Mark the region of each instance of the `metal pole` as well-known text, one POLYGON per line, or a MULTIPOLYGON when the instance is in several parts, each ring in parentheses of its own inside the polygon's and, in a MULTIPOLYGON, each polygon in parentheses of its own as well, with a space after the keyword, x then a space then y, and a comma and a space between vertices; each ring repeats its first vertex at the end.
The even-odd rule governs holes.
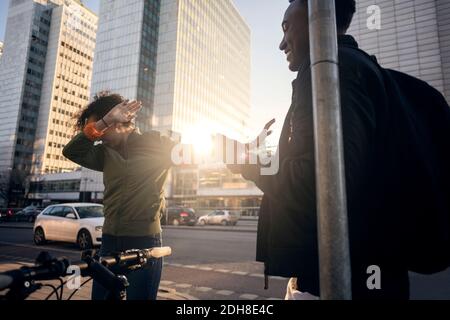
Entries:
POLYGON ((308 0, 310 45, 314 118, 316 181, 320 270, 320 278, 321 298, 327 300, 351 300, 351 275, 348 232, 345 177, 341 112, 340 103, 337 34, 334 0, 308 0))

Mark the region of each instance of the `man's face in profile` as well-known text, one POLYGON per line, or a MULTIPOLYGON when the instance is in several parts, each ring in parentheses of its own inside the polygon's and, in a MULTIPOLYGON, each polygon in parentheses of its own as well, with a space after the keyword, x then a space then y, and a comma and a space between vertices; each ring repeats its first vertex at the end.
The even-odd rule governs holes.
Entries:
POLYGON ((309 38, 308 15, 306 0, 296 0, 291 3, 287 10, 283 19, 282 25, 284 36, 280 45, 280 50, 284 51, 287 57, 287 61, 289 62, 289 69, 294 72, 298 72, 302 61, 309 55, 309 38))

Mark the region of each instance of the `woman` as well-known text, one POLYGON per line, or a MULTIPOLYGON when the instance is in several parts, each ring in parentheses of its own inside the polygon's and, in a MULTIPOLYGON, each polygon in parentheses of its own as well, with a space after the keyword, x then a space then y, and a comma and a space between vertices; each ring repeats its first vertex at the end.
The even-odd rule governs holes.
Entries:
MULTIPOLYGON (((141 249, 161 246, 161 234, 160 217, 164 204, 163 187, 169 170, 172 165, 171 153, 174 143, 169 138, 161 136, 159 132, 153 131, 141 135, 133 123, 141 107, 141 102, 124 100, 119 94, 105 94, 97 98, 80 113, 76 127, 81 132, 72 139, 62 152, 65 157, 85 168, 103 172, 104 186, 104 206, 105 218, 100 256, 105 256, 111 253, 133 249, 141 249)), ((143 268, 127 275, 130 285, 127 290, 127 300, 156 300, 162 269, 162 259, 153 259, 143 268)), ((92 293, 92 300, 103 300, 108 292, 99 284, 94 282, 92 293)))

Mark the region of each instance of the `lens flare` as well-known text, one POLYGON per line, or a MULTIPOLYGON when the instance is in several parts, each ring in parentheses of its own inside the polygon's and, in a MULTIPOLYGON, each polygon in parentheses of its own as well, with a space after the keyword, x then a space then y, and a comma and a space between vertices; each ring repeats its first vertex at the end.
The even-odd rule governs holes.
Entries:
POLYGON ((200 156, 205 156, 210 154, 213 150, 213 143, 212 138, 213 140, 212 134, 203 130, 199 129, 189 129, 183 136, 183 143, 192 145, 195 153, 200 156))

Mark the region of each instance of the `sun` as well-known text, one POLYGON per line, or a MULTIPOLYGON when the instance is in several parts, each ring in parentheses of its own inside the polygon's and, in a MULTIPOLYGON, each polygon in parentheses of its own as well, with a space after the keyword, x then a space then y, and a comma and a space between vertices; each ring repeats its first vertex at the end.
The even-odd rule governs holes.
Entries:
POLYGON ((209 155, 213 151, 213 147, 212 136, 211 134, 201 129, 189 129, 183 136, 183 143, 192 145, 194 151, 196 155, 200 156, 204 156, 209 155))

